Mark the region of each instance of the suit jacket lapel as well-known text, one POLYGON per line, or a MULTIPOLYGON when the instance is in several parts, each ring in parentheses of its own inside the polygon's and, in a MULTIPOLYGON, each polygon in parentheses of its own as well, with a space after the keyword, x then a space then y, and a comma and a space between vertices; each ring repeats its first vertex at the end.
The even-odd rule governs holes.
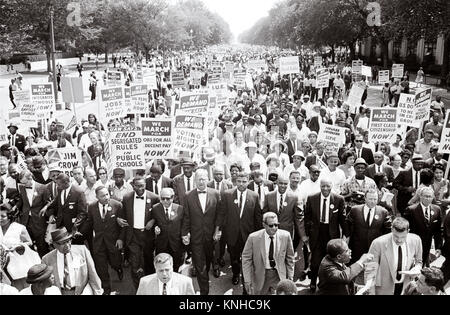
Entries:
POLYGON ((129 209, 130 212, 128 216, 129 216, 128 222, 130 227, 133 228, 134 226, 134 201, 136 194, 137 193, 133 192, 132 197, 129 201, 128 200, 130 206, 129 209))
MULTIPOLYGON (((275 255, 273 255, 277 258, 280 258, 281 260, 281 257, 279 257, 280 253, 281 243, 280 233, 276 233, 276 242, 275 255)), ((278 266, 278 261, 277 264, 278 266)))
POLYGON ((150 217, 152 206, 153 206, 152 203, 149 193, 146 192, 145 195, 145 222, 146 224, 149 220, 150 222, 150 217))
MULTIPOLYGON (((24 197, 21 199, 25 200, 26 206, 27 204, 30 209, 32 205, 30 205, 27 193, 26 194, 26 190, 25 186, 21 185, 19 187, 20 194, 24 197)), ((34 193, 33 196, 34 198, 34 193)))
MULTIPOLYGON (((194 195, 196 200, 195 200, 197 204, 198 208, 203 213, 207 213, 205 212, 207 211, 203 212, 204 210, 201 205, 201 203, 199 197, 198 190, 195 190, 195 194, 194 195)), ((207 200, 208 202, 208 197, 207 200)))
POLYGON ((266 264, 266 256, 265 239, 265 231, 262 231, 262 233, 260 239, 260 247, 263 261, 264 263, 264 267, 266 264))
POLYGON ((57 261, 57 250, 55 249, 51 254, 49 261, 50 265, 55 266, 55 271, 57 272, 54 272, 55 280, 55 286, 61 288, 63 284, 61 281, 61 279, 59 277, 59 272, 57 266, 58 266, 57 261))
POLYGON ((239 202, 238 197, 238 192, 237 188, 236 188, 233 194, 234 199, 233 202, 233 208, 238 218, 240 217, 240 213, 239 202), (236 204, 235 200, 236 201, 238 202, 237 204, 236 204))
POLYGON ((386 248, 385 253, 389 266, 390 271, 393 279, 396 279, 397 266, 395 266, 394 256, 393 252, 393 248, 392 241, 393 243, 392 236, 389 239, 387 245, 386 243, 386 248))

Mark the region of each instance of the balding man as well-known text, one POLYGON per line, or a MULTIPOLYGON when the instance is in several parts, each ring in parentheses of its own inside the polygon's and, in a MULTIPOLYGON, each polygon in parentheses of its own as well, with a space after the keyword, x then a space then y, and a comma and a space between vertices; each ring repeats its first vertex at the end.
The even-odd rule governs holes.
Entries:
POLYGON ((319 267, 322 260, 327 254, 326 250, 327 244, 331 239, 336 239, 341 238, 341 230, 347 235, 347 227, 345 221, 345 203, 344 198, 331 192, 333 183, 331 179, 325 177, 320 180, 320 186, 321 192, 310 196, 307 199, 305 210, 305 230, 306 234, 309 238, 309 242, 311 251, 311 283, 310 288, 313 293, 316 289, 316 284, 319 267))
POLYGON ((388 179, 388 182, 391 183, 394 181, 395 177, 393 172, 392 167, 384 163, 384 156, 383 152, 379 151, 374 154, 374 159, 375 163, 369 166, 366 170, 366 176, 370 177, 370 178, 374 179, 375 174, 382 173, 386 175, 388 179))
POLYGON ((154 220, 156 237, 155 244, 156 254, 167 253, 171 255, 173 259, 173 266, 175 271, 178 271, 179 267, 181 266, 182 260, 183 249, 181 237, 181 229, 184 212, 184 208, 181 206, 173 202, 175 193, 172 188, 162 188, 160 195, 160 203, 153 206, 151 214, 151 219, 154 220))
POLYGON ((404 216, 409 222, 410 228, 410 232, 416 234, 421 238, 423 249, 423 263, 429 267, 429 257, 432 241, 434 238, 436 252, 440 255, 440 251, 442 246, 441 221, 440 207, 432 204, 435 195, 433 189, 429 187, 425 187, 419 190, 420 202, 407 208, 404 216))

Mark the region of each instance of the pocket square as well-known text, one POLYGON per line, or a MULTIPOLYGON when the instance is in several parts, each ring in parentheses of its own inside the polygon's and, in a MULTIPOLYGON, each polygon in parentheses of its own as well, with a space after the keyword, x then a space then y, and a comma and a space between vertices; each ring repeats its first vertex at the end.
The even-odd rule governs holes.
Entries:
POLYGON ((336 213, 340 210, 336 210, 334 211, 332 212, 335 213, 336 213))

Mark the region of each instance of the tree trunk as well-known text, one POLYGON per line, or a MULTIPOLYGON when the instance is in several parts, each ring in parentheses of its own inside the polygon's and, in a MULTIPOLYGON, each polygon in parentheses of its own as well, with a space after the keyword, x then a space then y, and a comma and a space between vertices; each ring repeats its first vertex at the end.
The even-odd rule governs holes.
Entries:
POLYGON ((388 61, 389 63, 388 57, 389 59, 388 43, 385 41, 381 41, 382 57, 383 61, 383 65, 384 69, 387 69, 388 67, 388 61))
POLYGON ((441 70, 441 76, 443 79, 442 81, 444 85, 446 84, 445 80, 449 72, 450 64, 450 34, 446 34, 445 38, 444 39, 444 46, 443 44, 444 49, 443 58, 443 62, 441 70))
POLYGON ((105 44, 104 53, 105 51, 105 64, 109 63, 108 62, 108 46, 109 45, 105 44))
POLYGON ((355 42, 353 42, 349 44, 350 54, 350 60, 355 60, 356 55, 355 42))
POLYGON ((331 45, 331 51, 332 63, 335 63, 335 50, 334 45, 331 45))
POLYGON ((48 72, 52 71, 51 66, 51 49, 50 44, 47 40, 46 45, 46 49, 47 65, 47 72, 48 72))

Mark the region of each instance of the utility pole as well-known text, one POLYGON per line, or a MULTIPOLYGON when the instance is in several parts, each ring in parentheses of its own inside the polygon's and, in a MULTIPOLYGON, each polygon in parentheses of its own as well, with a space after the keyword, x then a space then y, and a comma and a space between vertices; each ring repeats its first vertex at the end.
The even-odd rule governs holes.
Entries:
POLYGON ((53 4, 50 8, 50 29, 51 49, 52 62, 53 82, 55 98, 55 103, 58 104, 58 92, 56 66, 56 60, 55 55, 56 51, 55 47, 54 30, 54 13, 53 4))

